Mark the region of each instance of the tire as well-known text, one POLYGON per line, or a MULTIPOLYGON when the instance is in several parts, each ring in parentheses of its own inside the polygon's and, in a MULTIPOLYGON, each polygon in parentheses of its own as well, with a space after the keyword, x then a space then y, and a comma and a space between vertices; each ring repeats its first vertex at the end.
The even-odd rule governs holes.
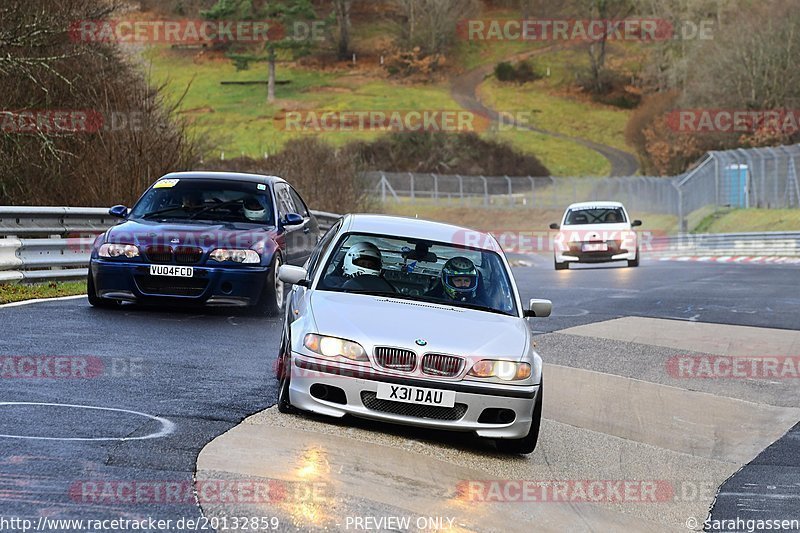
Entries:
POLYGON ((259 316, 279 316, 282 312, 285 301, 285 290, 284 285, 277 276, 277 271, 283 263, 279 254, 276 254, 269 266, 267 277, 264 286, 257 302, 252 308, 252 314, 259 316))
POLYGON ((289 392, 291 373, 291 358, 286 335, 282 335, 281 345, 279 350, 276 376, 279 382, 277 406, 280 413, 291 414, 297 411, 291 404, 289 392))
POLYGON ((495 443, 499 452, 510 454, 528 454, 533 452, 537 446, 541 422, 542 407, 543 383, 541 381, 533 409, 531 426, 529 432, 525 437, 518 439, 496 439, 495 443))
POLYGON ((87 278, 87 294, 89 303, 92 307, 107 309, 120 307, 118 301, 104 299, 98 296, 96 290, 90 268, 87 278))
POLYGON ((554 262, 555 270, 559 271, 560 270, 568 270, 569 268, 569 263, 567 262, 560 263, 554 260, 554 262))
POLYGON ((639 266, 640 258, 639 250, 637 249, 636 253, 635 258, 634 260, 628 260, 627 263, 628 267, 637 267, 639 266))

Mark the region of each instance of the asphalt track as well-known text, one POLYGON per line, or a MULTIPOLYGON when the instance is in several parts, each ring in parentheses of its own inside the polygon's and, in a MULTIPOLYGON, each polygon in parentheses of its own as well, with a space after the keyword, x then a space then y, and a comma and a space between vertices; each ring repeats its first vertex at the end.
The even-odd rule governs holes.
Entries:
MULTIPOLYGON (((0 515, 5 517, 94 519, 126 517, 149 517, 175 520, 202 516, 191 496, 178 502, 156 495, 127 500, 118 494, 100 494, 91 482, 106 481, 111 488, 125 481, 157 485, 172 481, 191 490, 197 454, 206 443, 235 426, 246 416, 276 403, 273 369, 280 328, 279 321, 215 312, 125 308, 111 311, 91 309, 84 298, 0 308, 0 356, 88 356, 99 371, 91 379, 3 378, 0 401, 0 515)), ((648 317, 795 330, 800 329, 800 290, 797 266, 716 264, 647 261, 635 270, 614 266, 583 267, 556 273, 547 257, 535 256, 531 265, 514 269, 524 299, 535 297, 552 299, 556 308, 551 319, 532 321, 532 328, 542 333, 630 316, 648 317)), ((796 508, 800 450, 800 433, 796 427, 723 485, 711 517, 748 513, 753 516, 786 516, 796 508)), ((619 373, 647 379, 647 359, 592 361, 588 366, 620 366, 619 373)), ((798 406, 796 382, 784 385, 775 403, 798 406)), ((546 361, 548 345, 541 348, 546 361)))

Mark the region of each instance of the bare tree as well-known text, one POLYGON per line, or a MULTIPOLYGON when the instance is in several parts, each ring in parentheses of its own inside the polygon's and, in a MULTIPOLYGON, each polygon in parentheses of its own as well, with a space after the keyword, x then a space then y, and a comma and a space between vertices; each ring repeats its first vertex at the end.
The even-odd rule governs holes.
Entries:
POLYGON ((459 21, 473 16, 479 12, 480 3, 476 0, 394 0, 401 19, 399 38, 401 46, 408 48, 418 47, 426 54, 437 54, 444 53, 449 45, 454 41, 459 21))
POLYGON ((335 0, 335 12, 338 30, 338 38, 337 42, 338 58, 341 60, 345 60, 349 57, 351 52, 350 47, 350 12, 352 0, 335 0))

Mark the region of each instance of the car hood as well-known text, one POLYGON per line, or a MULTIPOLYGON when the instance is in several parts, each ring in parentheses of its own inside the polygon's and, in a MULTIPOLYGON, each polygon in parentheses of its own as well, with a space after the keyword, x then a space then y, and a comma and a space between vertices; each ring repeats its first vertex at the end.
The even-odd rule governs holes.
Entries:
POLYGON ((530 344, 530 332, 526 321, 522 318, 468 309, 451 307, 410 300, 317 290, 311 296, 312 312, 319 334, 335 336, 359 342, 369 352, 376 346, 402 347, 414 350, 419 353, 436 352, 475 357, 486 357, 519 360, 526 354, 530 344), (418 339, 428 342, 424 347, 415 344, 418 339))
POLYGON ((106 231, 106 242, 133 244, 140 246, 163 245, 197 246, 205 250, 222 247, 249 248, 275 237, 275 227, 242 223, 207 223, 165 222, 141 220, 128 220, 106 231))

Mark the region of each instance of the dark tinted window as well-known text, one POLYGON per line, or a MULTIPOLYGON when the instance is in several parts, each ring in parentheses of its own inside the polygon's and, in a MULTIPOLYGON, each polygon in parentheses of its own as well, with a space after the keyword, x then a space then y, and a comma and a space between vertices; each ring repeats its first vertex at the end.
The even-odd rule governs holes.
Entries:
POLYGON ((137 203, 132 210, 130 218, 137 219, 166 220, 187 220, 237 222, 265 224, 274 224, 274 209, 268 185, 241 181, 186 179, 169 179, 158 181, 137 203))

